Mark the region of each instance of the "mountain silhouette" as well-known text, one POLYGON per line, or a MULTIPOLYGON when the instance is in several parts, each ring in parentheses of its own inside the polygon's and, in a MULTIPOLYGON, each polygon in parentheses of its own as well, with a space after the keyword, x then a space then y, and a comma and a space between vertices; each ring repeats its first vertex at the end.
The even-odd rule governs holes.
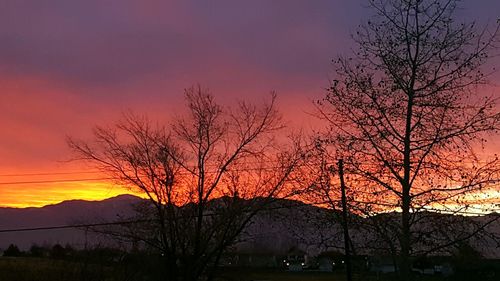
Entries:
MULTIPOLYGON (((111 240, 91 231, 87 231, 83 228, 70 228, 12 232, 3 230, 27 229, 64 226, 82 224, 124 221, 134 217, 136 206, 149 201, 132 195, 121 195, 100 201, 71 200, 38 208, 0 208, 0 249, 6 249, 9 244, 16 244, 21 250, 27 250, 33 244, 42 245, 69 244, 75 247, 81 248, 98 244, 109 244, 111 240)), ((342 228, 338 222, 340 216, 338 212, 306 204, 300 201, 280 199, 264 210, 257 214, 242 234, 238 242, 232 249, 240 252, 263 253, 284 253, 293 247, 299 247, 313 256, 327 250, 343 248, 342 228), (329 220, 337 220, 337 223, 324 223, 329 220)), ((474 217, 466 217, 423 212, 420 216, 435 217, 429 222, 443 223, 447 221, 453 221, 470 220, 481 223, 497 218, 499 214, 492 214, 474 217)), ((500 249, 494 240, 489 240, 483 236, 471 239, 471 244, 478 248, 484 256, 500 258, 500 249)), ((350 237, 355 245, 377 243, 373 233, 352 226, 350 230, 350 237)), ((495 233, 500 234, 500 219, 486 226, 489 231, 495 233)), ((378 215, 387 219, 398 220, 400 216, 396 213, 386 213, 378 215)), ((224 198, 212 200, 211 204, 223 204, 224 198)), ((351 215, 351 219, 359 222, 365 220, 359 216, 351 215)), ((358 249, 358 253, 370 254, 369 250, 358 249)), ((423 223, 420 228, 425 229, 428 225, 423 223)))
MULTIPOLYGON (((0 208, 0 230, 8 230, 47 227, 54 227, 71 225, 83 223, 96 223, 116 220, 129 217, 134 213, 134 205, 135 205, 145 200, 132 195, 121 195, 100 201, 73 200, 65 201, 60 203, 41 207, 15 208, 10 208, 6 207, 0 208)), ((22 249, 27 249, 33 244, 44 245, 42 244, 52 245, 58 243, 63 245, 70 244, 81 247, 91 239, 93 243, 97 237, 92 233, 85 233, 83 229, 70 228, 65 229, 57 229, 30 231, 10 232, 0 232, 0 248, 4 249, 11 243, 18 245, 22 249)))

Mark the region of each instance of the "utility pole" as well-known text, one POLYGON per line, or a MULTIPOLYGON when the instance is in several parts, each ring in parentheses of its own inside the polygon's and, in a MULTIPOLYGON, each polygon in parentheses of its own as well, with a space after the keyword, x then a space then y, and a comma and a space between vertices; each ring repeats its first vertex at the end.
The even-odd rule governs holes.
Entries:
POLYGON ((345 263, 346 267, 346 281, 352 281, 351 252, 350 254, 349 237, 347 217, 347 202, 345 188, 344 174, 343 159, 338 160, 338 166, 339 174, 341 189, 342 213, 342 222, 344 238, 345 263))

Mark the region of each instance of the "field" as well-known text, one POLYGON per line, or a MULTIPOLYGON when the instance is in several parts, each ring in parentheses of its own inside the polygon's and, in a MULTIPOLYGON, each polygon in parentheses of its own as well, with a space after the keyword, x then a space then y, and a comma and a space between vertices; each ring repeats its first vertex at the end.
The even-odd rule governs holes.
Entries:
POLYGON ((44 258, 10 257, 0 257, 0 281, 49 281, 70 280, 74 281, 87 280, 116 280, 110 276, 116 275, 111 268, 95 265, 58 260, 44 258))
POLYGON ((291 272, 283 271, 261 270, 250 270, 246 270, 230 271, 226 271, 221 273, 221 280, 234 281, 255 281, 259 280, 274 281, 330 281, 345 280, 344 274, 338 273, 312 272, 291 272))
MULTIPOLYGON (((43 258, 19 257, 0 257, 0 281, 61 281, 65 280, 78 281, 90 281, 107 280, 111 281, 126 280, 136 280, 131 278, 133 274, 125 273, 123 267, 119 270, 109 267, 68 261, 43 258)), ((219 270, 220 276, 219 281, 254 281, 258 280, 279 281, 330 281, 345 280, 344 274, 338 273, 304 272, 291 272, 271 270, 237 270, 219 270)))
MULTIPOLYGON (((255 270, 240 270, 238 271, 222 273, 221 280, 228 281, 342 281, 346 280, 345 273, 343 272, 325 272, 309 271, 299 272, 255 270)), ((400 280, 394 275, 379 275, 369 272, 362 273, 353 273, 353 281, 393 281, 400 280)), ((452 279, 447 279, 441 276, 415 276, 415 281, 427 281, 452 280, 452 279)), ((454 279, 454 281, 463 279, 454 279)))
MULTIPOLYGON (((121 266, 108 266, 79 261, 60 260, 45 258, 21 257, 0 257, 0 281, 64 281, 68 280, 75 281, 112 281, 157 280, 153 277, 144 275, 130 267, 128 268, 121 266)), ((346 279, 344 273, 340 271, 331 273, 310 271, 298 272, 291 272, 279 270, 249 269, 220 269, 217 281, 342 281, 346 279)), ((440 276, 415 276, 415 281, 462 280, 498 280, 498 275, 492 272, 482 273, 478 271, 472 270, 447 278, 440 276)), ((354 281, 390 281, 397 280, 396 276, 392 275, 377 275, 373 273, 365 272, 367 273, 354 273, 354 281)))

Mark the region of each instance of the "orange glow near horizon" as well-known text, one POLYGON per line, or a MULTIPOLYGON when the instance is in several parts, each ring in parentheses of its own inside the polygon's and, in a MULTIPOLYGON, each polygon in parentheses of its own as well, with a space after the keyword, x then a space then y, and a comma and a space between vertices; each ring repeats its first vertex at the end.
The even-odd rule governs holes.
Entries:
MULTIPOLYGON (((78 173, 68 172, 51 172, 37 174, 31 173, 20 179, 17 174, 0 174, 0 190, 1 196, 0 207, 24 208, 33 207, 41 207, 58 203, 69 200, 77 200, 98 201, 124 194, 129 194, 145 198, 145 195, 114 183, 109 180, 99 180, 106 175, 92 171, 83 172, 78 173), (67 180, 83 180, 77 181, 63 182, 67 180), (24 183, 29 181, 39 183, 24 183)), ((472 215, 486 214, 497 211, 499 207, 500 192, 498 187, 493 187, 479 194, 470 194, 464 199, 469 202, 470 207, 465 214, 470 211, 472 215)), ((434 204, 428 207, 434 210, 439 210, 450 213, 461 210, 464 207, 451 202, 448 204, 434 204)), ((293 198, 308 204, 308 199, 299 197, 293 198)))
POLYGON ((0 192, 1 196, 0 207, 12 207, 16 208, 37 207, 42 207, 47 205, 56 204, 68 200, 84 200, 95 201, 117 196, 123 194, 129 194, 141 196, 141 194, 113 183, 108 180, 100 180, 101 177, 84 173, 80 174, 51 174, 48 172, 37 175, 29 174, 23 177, 17 176, 17 174, 5 174, 0 177, 0 192))

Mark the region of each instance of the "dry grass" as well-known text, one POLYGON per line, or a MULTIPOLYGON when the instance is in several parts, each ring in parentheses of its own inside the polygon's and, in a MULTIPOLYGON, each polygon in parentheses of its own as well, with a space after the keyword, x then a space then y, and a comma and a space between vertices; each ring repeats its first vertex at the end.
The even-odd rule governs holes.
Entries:
POLYGON ((91 281, 94 280, 106 280, 109 276, 111 271, 107 268, 99 266, 80 263, 76 263, 67 261, 38 258, 16 257, 0 257, 0 281, 47 281, 70 280, 78 281, 83 280, 91 281))

